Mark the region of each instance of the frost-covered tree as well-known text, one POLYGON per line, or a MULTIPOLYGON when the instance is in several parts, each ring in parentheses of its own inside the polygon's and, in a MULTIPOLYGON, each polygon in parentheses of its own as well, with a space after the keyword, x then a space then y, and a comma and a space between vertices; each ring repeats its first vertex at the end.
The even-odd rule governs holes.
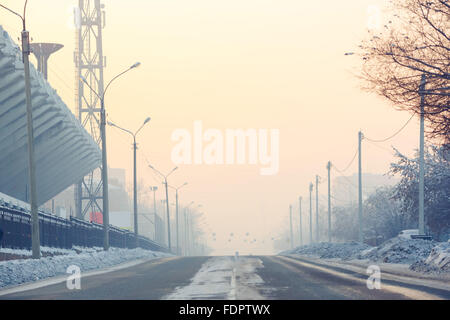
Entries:
POLYGON ((358 210, 357 206, 353 205, 346 206, 339 206, 332 209, 333 214, 332 215, 333 219, 332 224, 332 237, 340 241, 348 241, 352 240, 357 241, 358 239, 358 210))
MULTIPOLYGON (((425 155, 424 202, 425 223, 427 228, 436 239, 441 240, 447 240, 450 232, 450 163, 448 160, 448 149, 433 147, 427 147, 425 155)), ((410 159, 396 150, 397 162, 391 164, 391 174, 395 174, 400 175, 401 179, 394 189, 394 199, 401 201, 401 209, 417 226, 418 222, 419 166, 418 155, 414 158, 410 159)))
POLYGON ((450 56, 450 0, 391 0, 391 7, 392 17, 386 24, 381 31, 370 32, 370 38, 361 44, 363 64, 363 77, 368 90, 386 98, 393 103, 396 108, 420 115, 420 95, 419 90, 422 74, 427 77, 425 89, 429 91, 425 98, 424 113, 428 125, 427 130, 430 137, 435 137, 439 142, 450 144, 450 106, 449 102, 450 56))
POLYGON ((394 187, 383 187, 378 189, 369 196, 364 203, 364 207, 365 223, 367 236, 370 236, 379 240, 386 240, 391 238, 397 236, 400 231, 411 227, 412 224, 408 215, 401 210, 401 201, 397 199, 394 199, 394 187))

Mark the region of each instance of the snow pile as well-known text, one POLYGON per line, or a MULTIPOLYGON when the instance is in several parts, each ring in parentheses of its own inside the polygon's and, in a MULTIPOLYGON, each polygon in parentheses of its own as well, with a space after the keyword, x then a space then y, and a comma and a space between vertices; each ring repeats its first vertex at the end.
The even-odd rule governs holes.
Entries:
POLYGON ((286 251, 280 254, 298 254, 303 255, 316 256, 322 259, 331 259, 336 258, 344 260, 348 260, 356 258, 362 251, 373 248, 368 245, 353 241, 352 242, 340 243, 331 243, 325 242, 312 244, 295 248, 295 249, 286 251))
MULTIPOLYGON (((90 252, 103 251, 103 248, 98 247, 94 247, 90 248, 84 247, 73 246, 72 249, 57 248, 41 246, 40 248, 42 256, 57 255, 62 255, 75 254, 83 252, 90 252)), ((0 248, 0 253, 18 256, 27 257, 31 257, 32 253, 30 250, 22 249, 0 248)))
POLYGON ((357 259, 366 259, 379 262, 389 263, 412 264, 419 260, 423 260, 427 258, 434 247, 437 243, 434 241, 418 239, 407 239, 399 237, 395 237, 372 249, 361 252, 357 259))
POLYGON ((142 248, 132 249, 111 248, 107 251, 96 251, 92 248, 83 248, 79 255, 74 251, 64 255, 58 255, 46 257, 39 259, 32 259, 12 260, 0 262, 0 288, 15 285, 47 278, 59 275, 66 274, 68 267, 72 265, 78 266, 82 272, 102 268, 109 267, 129 261, 147 258, 157 258, 170 256, 170 254, 141 249, 142 248))
POLYGON ((424 260, 420 260, 414 263, 410 267, 410 269, 415 271, 429 273, 433 273, 450 272, 450 240, 447 242, 441 243, 434 247, 433 248, 429 256, 424 260))

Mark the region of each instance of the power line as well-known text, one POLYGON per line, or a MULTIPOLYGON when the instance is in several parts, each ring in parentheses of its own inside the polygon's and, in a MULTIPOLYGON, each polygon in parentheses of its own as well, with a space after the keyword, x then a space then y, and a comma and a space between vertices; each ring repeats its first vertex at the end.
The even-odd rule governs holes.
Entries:
POLYGON ((384 139, 378 140, 371 139, 367 137, 364 134, 364 139, 365 139, 372 142, 377 143, 385 142, 393 138, 401 132, 409 123, 413 118, 415 114, 412 114, 412 115, 406 123, 397 131, 392 135, 384 139))
POLYGON ((369 140, 368 139, 369 144, 378 148, 387 152, 391 155, 395 155, 395 153, 391 150, 381 146, 369 140))
POLYGON ((353 157, 352 158, 352 159, 349 164, 344 168, 346 169, 340 170, 332 163, 331 165, 338 171, 338 172, 342 174, 347 170, 348 170, 353 163, 358 153, 358 150, 356 150, 353 157))

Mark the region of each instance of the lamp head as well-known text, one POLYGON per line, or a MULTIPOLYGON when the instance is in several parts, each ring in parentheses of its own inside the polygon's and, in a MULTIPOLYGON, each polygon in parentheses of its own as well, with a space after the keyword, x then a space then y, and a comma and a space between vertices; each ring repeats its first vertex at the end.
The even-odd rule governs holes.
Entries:
POLYGON ((148 123, 151 119, 150 117, 147 117, 144 122, 144 124, 148 123))
POLYGON ((137 62, 131 66, 130 69, 136 68, 140 66, 142 64, 139 62, 137 62))

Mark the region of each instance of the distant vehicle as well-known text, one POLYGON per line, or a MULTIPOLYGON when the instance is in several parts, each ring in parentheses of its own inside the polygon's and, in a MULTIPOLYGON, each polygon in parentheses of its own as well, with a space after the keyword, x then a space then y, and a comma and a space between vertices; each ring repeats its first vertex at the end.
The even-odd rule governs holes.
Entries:
POLYGON ((406 239, 412 239, 412 235, 413 236, 419 235, 419 230, 417 229, 409 229, 407 230, 403 230, 399 233, 398 237, 406 239))

